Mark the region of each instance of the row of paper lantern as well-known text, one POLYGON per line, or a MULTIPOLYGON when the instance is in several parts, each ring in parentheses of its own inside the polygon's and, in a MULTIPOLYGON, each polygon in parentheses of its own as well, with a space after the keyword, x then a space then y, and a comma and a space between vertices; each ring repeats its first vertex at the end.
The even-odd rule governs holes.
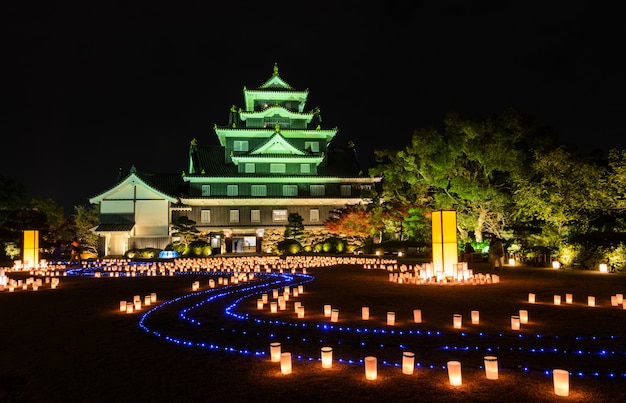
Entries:
MULTIPOLYGON (((119 308, 120 312, 124 312, 128 314, 132 314, 133 312, 138 311, 142 308, 142 299, 140 295, 134 295, 133 300, 131 301, 121 300, 119 303, 119 308)), ((157 295, 154 291, 150 294, 143 297, 143 306, 149 306, 157 301, 157 295)))
MULTIPOLYGON (((623 297, 623 294, 620 293, 610 296, 611 306, 621 306, 626 311, 626 301, 623 297)), ((553 297, 553 305, 561 305, 562 301, 562 296, 556 293, 553 297)), ((587 306, 596 306, 596 296, 587 296, 587 306)), ((573 304, 573 294, 569 293, 565 293, 565 304, 573 304)), ((528 303, 536 303, 537 301, 535 293, 528 293, 528 303)))
POLYGON ((6 284, 0 284, 0 291, 6 290, 9 292, 14 292, 19 289, 24 290, 28 290, 37 291, 45 285, 49 284, 51 289, 56 289, 60 283, 59 278, 53 277, 46 277, 43 279, 28 278, 25 280, 21 280, 7 279, 6 284))
MULTIPOLYGON (((270 361, 280 363, 281 373, 287 375, 292 373, 292 360, 291 353, 281 351, 281 342, 272 342, 270 345, 270 361)), ((553 379, 555 394, 559 396, 569 396, 569 372, 562 369, 553 369, 553 379)), ((447 367, 449 382, 451 386, 462 386, 462 379, 461 362, 453 360, 447 362, 447 367)), ((496 356, 484 356, 484 363, 485 375, 488 380, 498 380, 498 362, 496 356)), ((377 372, 377 357, 373 356, 366 356, 363 360, 364 364, 365 378, 368 380, 376 380, 378 375, 377 372)), ((402 354, 402 373, 408 375, 413 375, 415 367, 415 354, 405 350, 402 354)), ((320 350, 320 359, 322 368, 332 368, 333 358, 333 348, 329 346, 323 346, 320 350)))

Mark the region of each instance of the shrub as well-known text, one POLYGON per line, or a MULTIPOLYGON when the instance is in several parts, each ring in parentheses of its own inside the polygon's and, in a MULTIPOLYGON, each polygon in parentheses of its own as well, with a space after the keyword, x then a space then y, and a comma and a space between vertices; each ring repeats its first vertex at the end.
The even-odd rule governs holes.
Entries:
POLYGON ((302 251, 302 247, 300 243, 294 239, 286 239, 277 243, 277 249, 280 254, 291 254, 291 255, 299 253, 302 251))

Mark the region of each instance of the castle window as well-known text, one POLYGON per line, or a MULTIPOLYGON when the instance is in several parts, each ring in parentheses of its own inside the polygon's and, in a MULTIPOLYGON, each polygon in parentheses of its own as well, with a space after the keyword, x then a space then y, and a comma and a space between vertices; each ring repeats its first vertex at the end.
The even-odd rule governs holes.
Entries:
POLYGON ((325 194, 325 185, 310 185, 310 195, 313 196, 324 196, 325 194))
POLYGON ((244 167, 245 173, 255 173, 255 164, 253 163, 246 163, 244 167))
POLYGON ((350 196, 351 194, 351 185, 341 185, 341 196, 350 196))
POLYGON ((297 185, 283 185, 283 189, 282 190, 283 196, 297 196, 298 194, 298 189, 297 185))
POLYGON ((300 164, 300 172, 304 174, 306 174, 310 173, 310 164, 300 164))
POLYGON ((265 185, 252 185, 251 188, 251 195, 254 196, 266 196, 267 194, 267 186, 265 185))
POLYGON ((234 151, 239 152, 244 152, 248 151, 248 141, 240 140, 235 140, 233 143, 233 147, 234 151))
POLYGON ((272 217, 273 221, 277 221, 284 222, 288 221, 288 211, 286 210, 272 210, 272 217))
POLYGON ((203 209, 202 211, 201 209, 201 222, 204 223, 210 223, 211 221, 211 210, 207 209, 203 209))
POLYGON ((319 222, 319 209, 310 209, 310 216, 309 218, 311 222, 319 222))
POLYGON ((270 164, 270 173, 285 173, 286 171, 286 164, 282 163, 272 163, 274 164, 270 164))
POLYGON ((260 210, 251 210, 251 214, 250 218, 251 222, 260 222, 260 210))
POLYGON ((315 141, 305 141, 305 150, 316 153, 319 152, 319 142, 315 141))
POLYGON ((202 185, 201 188, 201 195, 204 196, 210 196, 211 194, 210 189, 210 185, 202 185))
POLYGON ((230 210, 230 222, 239 222, 239 210, 230 210))
POLYGON ((238 185, 227 185, 227 196, 238 196, 238 185))

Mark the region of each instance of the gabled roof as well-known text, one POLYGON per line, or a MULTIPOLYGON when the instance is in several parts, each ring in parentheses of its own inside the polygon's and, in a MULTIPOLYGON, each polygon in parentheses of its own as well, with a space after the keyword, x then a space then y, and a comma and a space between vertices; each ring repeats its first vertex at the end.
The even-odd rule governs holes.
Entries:
POLYGON ((263 144, 250 152, 249 154, 253 155, 264 154, 279 154, 302 155, 306 155, 303 151, 298 149, 289 143, 281 134, 277 132, 271 137, 263 144))
POLYGON ((182 190, 182 188, 185 184, 180 174, 164 173, 139 173, 133 166, 126 176, 120 175, 120 180, 108 189, 101 193, 89 199, 90 203, 94 204, 100 202, 108 196, 115 193, 117 188, 132 184, 138 184, 146 187, 152 190, 170 202, 175 203, 178 201, 178 197, 182 190))
POLYGON ((294 88, 280 77, 278 73, 278 67, 275 63, 272 76, 264 83, 257 89, 281 89, 294 90, 294 88))

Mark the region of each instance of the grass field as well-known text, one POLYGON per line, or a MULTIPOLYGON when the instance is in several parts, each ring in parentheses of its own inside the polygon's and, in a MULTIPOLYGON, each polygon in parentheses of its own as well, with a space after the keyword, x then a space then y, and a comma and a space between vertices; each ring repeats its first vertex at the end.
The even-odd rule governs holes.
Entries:
MULTIPOLYGON (((389 281, 389 272, 382 269, 366 269, 358 265, 306 268, 311 278, 298 277, 305 291, 287 302, 287 309, 272 314, 266 306, 260 311, 255 304, 261 293, 284 286, 273 277, 208 289, 208 278, 229 277, 192 273, 168 277, 61 277, 57 290, 44 285, 38 290, 0 291, 0 402, 171 402, 298 401, 422 401, 523 402, 548 401, 626 402, 626 309, 611 305, 611 296, 626 292, 626 275, 571 270, 507 266, 498 284, 434 285, 399 284, 389 281), (292 373, 287 375, 269 357, 269 343, 278 341, 292 356, 292 373), (130 314, 119 312, 119 302, 156 292, 157 303, 130 314), (570 371, 570 396, 556 397, 550 372, 555 367, 570 371), (497 355, 500 372, 498 380, 487 380, 482 366, 484 355, 497 355), (449 360, 461 361, 463 385, 451 387, 445 366, 449 360), (378 379, 366 380, 362 360, 366 356, 378 357, 378 379), (403 374, 400 365, 403 351, 415 352, 416 367, 412 375, 403 374), (321 346, 333 347, 333 368, 322 369, 319 356, 321 346), (529 322, 512 331, 509 321, 521 308, 529 312, 529 322), (340 311, 337 323, 324 316, 323 307, 328 304, 340 311), (305 319, 298 319, 292 306, 295 300, 305 306, 305 319), (452 327, 452 314, 463 314, 462 329, 452 327), (413 322, 413 309, 422 309, 423 323, 413 322), (396 313, 395 326, 386 325, 386 312, 396 313), (480 312, 480 324, 469 322, 472 309, 480 312), (371 308, 368 322, 360 317, 363 305, 371 308), (587 296, 596 296, 596 307, 587 306, 587 296), (553 295, 562 295, 563 304, 554 306, 553 295), (528 303, 528 293, 536 294, 536 304, 528 303), (201 284, 199 291, 190 291, 194 280, 201 284), (573 303, 565 304, 565 294, 573 295, 573 303)), ((31 279, 31 273, 9 272, 10 279, 31 279)), ((474 272, 487 272, 483 264, 474 264, 474 272)))

